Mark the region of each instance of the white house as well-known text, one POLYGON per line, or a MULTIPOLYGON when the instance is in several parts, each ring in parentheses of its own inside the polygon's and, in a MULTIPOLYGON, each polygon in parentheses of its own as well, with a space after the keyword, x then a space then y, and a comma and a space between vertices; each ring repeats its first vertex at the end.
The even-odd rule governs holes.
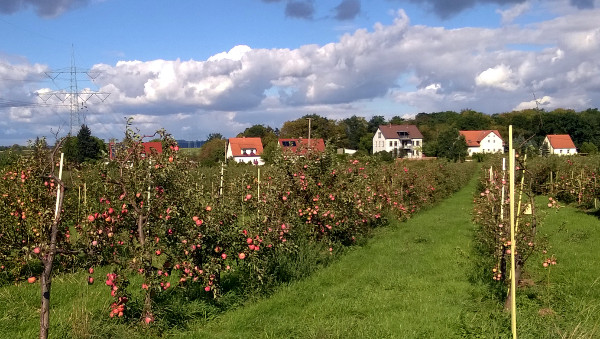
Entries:
POLYGON ((497 130, 475 130, 471 131, 459 131, 460 134, 464 136, 468 147, 468 152, 469 156, 478 153, 504 153, 504 142, 500 134, 497 130))
POLYGON ((263 148, 261 138, 255 137, 248 138, 242 137, 244 138, 232 138, 228 139, 226 155, 227 159, 232 159, 237 162, 249 163, 257 165, 263 165, 264 161, 262 160, 261 156, 263 152, 263 148))
POLYGON ((373 138, 373 154, 383 151, 391 152, 399 157, 414 158, 422 158, 423 136, 416 125, 390 125, 380 125, 373 138))
POLYGON ((547 135, 542 143, 547 145, 550 154, 564 155, 568 155, 577 154, 577 150, 569 134, 563 135, 547 135))

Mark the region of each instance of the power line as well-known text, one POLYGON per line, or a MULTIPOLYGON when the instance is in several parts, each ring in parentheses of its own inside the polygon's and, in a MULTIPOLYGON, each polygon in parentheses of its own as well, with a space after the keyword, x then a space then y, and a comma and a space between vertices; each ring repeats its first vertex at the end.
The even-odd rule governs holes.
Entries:
POLYGON ((43 72, 56 85, 55 80, 62 75, 68 75, 69 83, 69 91, 64 90, 39 92, 35 94, 46 104, 50 99, 55 98, 64 103, 67 103, 70 108, 70 134, 74 135, 85 120, 84 109, 87 108, 86 104, 90 99, 95 98, 103 102, 107 99, 110 93, 106 92, 93 91, 89 90, 83 91, 79 91, 78 86, 79 81, 78 76, 84 74, 89 78, 93 80, 99 76, 100 72, 93 72, 89 70, 84 70, 78 69, 75 65, 74 51, 72 51, 71 62, 70 68, 65 70, 51 71, 43 72))

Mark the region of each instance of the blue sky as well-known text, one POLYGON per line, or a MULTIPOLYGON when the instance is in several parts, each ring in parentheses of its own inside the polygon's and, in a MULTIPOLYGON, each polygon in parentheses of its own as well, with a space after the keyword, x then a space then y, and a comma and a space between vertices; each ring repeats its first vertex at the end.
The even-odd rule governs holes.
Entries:
POLYGON ((37 136, 65 135, 70 130, 70 69, 72 58, 78 71, 77 91, 103 93, 89 98, 85 104, 78 103, 79 117, 101 138, 122 138, 125 117, 134 117, 134 124, 146 134, 163 127, 179 139, 201 140, 214 131, 230 137, 257 123, 278 127, 284 122, 313 112, 337 120, 354 115, 410 116, 420 112, 472 109, 492 114, 532 107, 534 93, 541 107, 584 109, 600 105, 600 27, 600 0, 313 0, 178 1, 174 2, 125 0, 3 0, 0 4, 0 122, 0 145, 23 144, 37 136), (89 70, 93 81, 84 74, 89 70))

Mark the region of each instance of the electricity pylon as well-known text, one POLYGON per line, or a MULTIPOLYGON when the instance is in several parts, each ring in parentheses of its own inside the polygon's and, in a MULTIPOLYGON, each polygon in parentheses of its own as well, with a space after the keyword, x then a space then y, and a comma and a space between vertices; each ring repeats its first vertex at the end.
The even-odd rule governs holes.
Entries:
POLYGON ((74 55, 72 53, 71 61, 71 65, 68 70, 50 71, 43 73, 56 84, 55 80, 62 75, 68 75, 70 83, 68 91, 64 89, 55 91, 41 92, 36 93, 45 104, 52 98, 56 98, 63 103, 68 103, 70 107, 70 135, 75 135, 82 124, 85 123, 85 114, 84 110, 88 101, 94 97, 103 102, 107 99, 110 93, 106 92, 93 91, 88 89, 80 91, 78 87, 78 75, 84 74, 93 81, 101 73, 88 70, 80 70, 75 65, 74 55))

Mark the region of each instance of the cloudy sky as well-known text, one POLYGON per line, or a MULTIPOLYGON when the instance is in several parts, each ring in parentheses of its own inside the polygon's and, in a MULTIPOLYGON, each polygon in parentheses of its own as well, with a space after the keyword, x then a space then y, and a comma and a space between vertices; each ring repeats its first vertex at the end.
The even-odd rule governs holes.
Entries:
POLYGON ((581 110, 600 105, 600 0, 249 0, 239 1, 205 0, 152 1, 132 0, 1 0, 0 11, 0 145, 24 144, 37 136, 65 135, 70 129, 72 117, 89 126, 94 134, 105 139, 124 136, 125 117, 133 117, 135 126, 146 134, 163 127, 178 139, 203 140, 210 132, 233 136, 255 123, 281 127, 283 122, 313 113, 335 119, 358 115, 410 116, 420 112, 471 109, 491 114, 532 107, 537 103, 548 110, 560 107, 581 110))

